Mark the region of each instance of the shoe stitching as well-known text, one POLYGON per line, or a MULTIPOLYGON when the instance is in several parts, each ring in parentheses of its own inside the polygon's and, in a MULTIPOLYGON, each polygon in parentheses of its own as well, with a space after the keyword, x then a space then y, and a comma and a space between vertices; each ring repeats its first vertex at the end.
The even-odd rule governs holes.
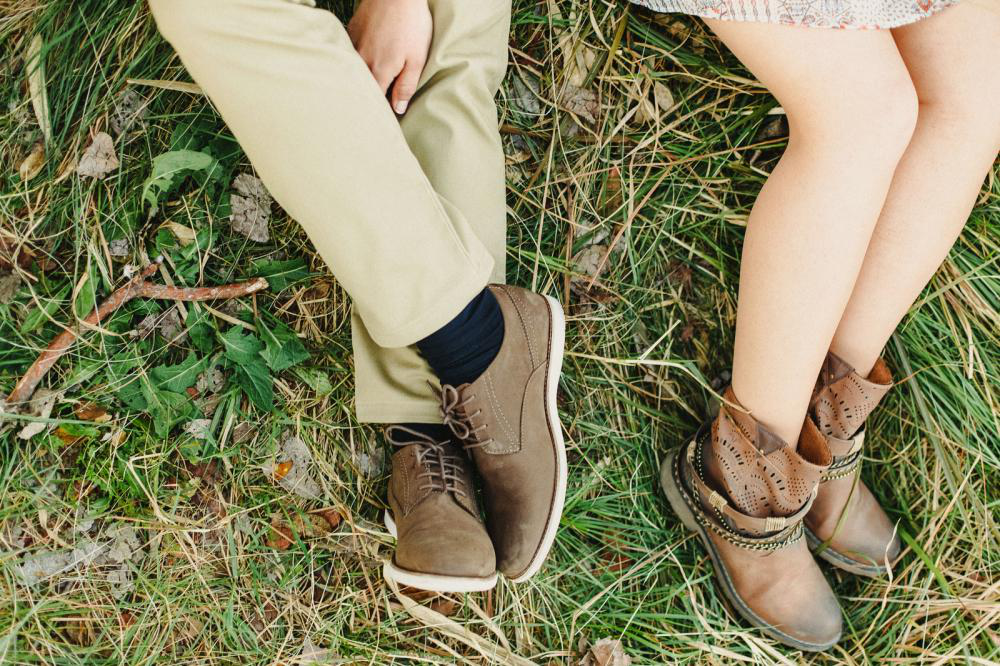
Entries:
POLYGON ((517 446, 520 440, 514 433, 496 395, 491 373, 487 373, 486 380, 487 396, 493 409, 494 414, 500 424, 505 431, 511 446, 495 452, 498 453, 512 453, 517 451, 517 446))
POLYGON ((527 342, 530 360, 533 369, 535 366, 538 354, 525 319, 531 317, 530 313, 530 309, 524 301, 521 295, 516 290, 507 290, 505 287, 504 291, 509 297, 518 317, 521 328, 527 342), (526 318, 526 312, 529 313, 526 318))

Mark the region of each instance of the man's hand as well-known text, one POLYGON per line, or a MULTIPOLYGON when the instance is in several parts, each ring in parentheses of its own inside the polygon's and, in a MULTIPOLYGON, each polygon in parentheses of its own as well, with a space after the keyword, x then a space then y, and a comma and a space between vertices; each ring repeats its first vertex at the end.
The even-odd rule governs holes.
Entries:
POLYGON ((348 26, 348 32, 355 47, 371 71, 384 94, 392 85, 391 105, 396 114, 403 114, 416 91, 418 82, 425 63, 431 42, 433 26, 431 14, 426 0, 362 0, 348 26))

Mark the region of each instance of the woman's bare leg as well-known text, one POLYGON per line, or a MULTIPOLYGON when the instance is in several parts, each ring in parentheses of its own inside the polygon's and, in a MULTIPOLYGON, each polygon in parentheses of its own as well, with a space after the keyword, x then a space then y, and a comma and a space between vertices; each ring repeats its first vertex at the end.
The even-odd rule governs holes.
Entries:
POLYGON ((864 375, 868 373, 894 330, 947 254, 967 220, 984 179, 1000 150, 1000 77, 996 74, 1000 56, 1000 6, 964 2, 926 20, 892 31, 917 91, 920 104, 915 133, 899 164, 855 287, 833 341, 832 350, 864 375))
POLYGON ((762 189, 750 215, 742 258, 732 386, 738 399, 757 420, 793 446, 797 442, 815 380, 852 291, 895 170, 912 133, 917 109, 915 90, 889 31, 844 31, 709 20, 709 26, 777 98, 789 116, 790 138, 786 151, 762 189))

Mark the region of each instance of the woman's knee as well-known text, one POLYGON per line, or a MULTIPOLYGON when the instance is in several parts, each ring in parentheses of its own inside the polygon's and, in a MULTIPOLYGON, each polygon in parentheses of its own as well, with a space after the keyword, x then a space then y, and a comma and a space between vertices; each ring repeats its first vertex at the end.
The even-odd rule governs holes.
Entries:
POLYGON ((922 90, 918 87, 919 110, 918 121, 923 126, 933 127, 937 134, 976 143, 984 143, 992 145, 995 150, 1000 150, 1000 82, 988 81, 964 87, 953 86, 943 90, 922 90))
POLYGON ((868 80, 858 87, 835 90, 832 94, 820 95, 804 100, 790 109, 786 107, 793 141, 811 144, 824 150, 845 150, 853 154, 868 155, 875 159, 884 158, 894 166, 910 142, 918 117, 918 99, 916 90, 905 69, 901 67, 901 72, 868 80))

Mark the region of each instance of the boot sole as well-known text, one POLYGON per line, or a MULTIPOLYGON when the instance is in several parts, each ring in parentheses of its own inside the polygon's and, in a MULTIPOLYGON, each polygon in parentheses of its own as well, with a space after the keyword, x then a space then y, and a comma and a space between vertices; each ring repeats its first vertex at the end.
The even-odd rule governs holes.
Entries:
POLYGON ((690 504, 694 499, 689 496, 681 484, 678 462, 686 445, 680 449, 671 451, 661 465, 660 476, 660 483, 670 505, 683 524, 700 538, 712 561, 715 575, 719 588, 736 613, 753 626, 773 639, 796 649, 812 652, 821 652, 829 649, 839 641, 840 636, 831 642, 820 644, 805 642, 778 630, 754 613, 738 594, 714 546, 704 529, 696 519, 690 504))
POLYGON ((521 583, 532 577, 540 570, 552 547, 560 524, 565 501, 568 473, 568 466, 565 446, 558 414, 557 397, 558 386, 565 346, 565 318, 559 302, 548 296, 544 296, 549 306, 550 322, 550 355, 546 379, 546 408, 548 424, 554 445, 556 458, 556 489, 542 539, 527 567, 520 574, 508 578, 514 583, 521 583))
MULTIPOLYGON (((488 577, 464 577, 425 573, 412 571, 399 567, 390 560, 384 564, 383 575, 386 580, 395 582, 402 585, 428 591, 447 593, 459 593, 485 591, 492 589, 496 586, 498 578, 496 573, 488 577)), ((387 529, 393 537, 397 538, 397 531, 395 523, 387 510, 384 515, 384 522, 387 529)))
POLYGON ((809 547, 813 554, 837 568, 853 574, 871 578, 882 578, 888 576, 889 572, 888 567, 864 564, 840 553, 828 546, 820 551, 819 548, 823 542, 807 527, 803 525, 809 547))

